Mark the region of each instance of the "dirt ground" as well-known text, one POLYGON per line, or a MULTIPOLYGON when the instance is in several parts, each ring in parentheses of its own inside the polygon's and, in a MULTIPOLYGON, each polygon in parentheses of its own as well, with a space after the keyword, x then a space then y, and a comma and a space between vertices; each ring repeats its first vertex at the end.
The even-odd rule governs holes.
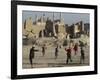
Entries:
MULTIPOLYGON (((63 47, 59 48, 58 56, 56 60, 55 57, 55 46, 50 46, 48 45, 46 49, 45 55, 43 57, 42 55, 42 51, 41 53, 42 49, 41 46, 35 46, 35 49, 40 50, 37 52, 35 52, 35 58, 33 60, 33 68, 40 68, 55 67, 63 67, 67 66, 65 67, 70 66, 84 66, 89 65, 89 48, 88 44, 85 48, 84 46, 85 56, 85 60, 84 64, 80 64, 80 47, 78 47, 78 51, 76 55, 75 56, 73 48, 72 50, 72 54, 71 52, 72 58, 72 62, 69 62, 69 64, 66 64, 66 60, 67 56, 66 54, 65 47, 63 47)), ((23 45, 22 52, 23 50, 22 57, 22 65, 23 69, 27 69, 31 68, 31 66, 29 61, 29 57, 30 47, 31 49, 32 45, 23 45)))

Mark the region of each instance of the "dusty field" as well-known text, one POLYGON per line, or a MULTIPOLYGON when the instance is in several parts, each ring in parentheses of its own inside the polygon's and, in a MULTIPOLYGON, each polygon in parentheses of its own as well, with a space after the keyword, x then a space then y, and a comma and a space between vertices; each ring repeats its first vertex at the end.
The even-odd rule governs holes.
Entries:
MULTIPOLYGON (((46 51, 45 56, 42 56, 42 54, 41 50, 42 50, 41 46, 35 46, 35 50, 36 49, 40 50, 37 52, 35 52, 35 59, 33 59, 33 68, 38 68, 53 67, 63 67, 67 66, 65 67, 70 66, 82 66, 89 65, 89 46, 84 47, 85 53, 85 63, 84 64, 80 64, 80 48, 79 46, 77 55, 74 55, 74 51, 72 51, 72 59, 73 61, 68 64, 66 64, 66 54, 65 47, 59 48, 58 57, 59 58, 55 59, 55 54, 54 56, 55 52, 55 47, 53 46, 49 46, 48 44, 46 51)), ((22 56, 22 66, 24 69, 31 68, 31 66, 29 61, 29 57, 30 47, 31 49, 32 45, 23 45, 23 49, 22 47, 23 51, 22 56)))

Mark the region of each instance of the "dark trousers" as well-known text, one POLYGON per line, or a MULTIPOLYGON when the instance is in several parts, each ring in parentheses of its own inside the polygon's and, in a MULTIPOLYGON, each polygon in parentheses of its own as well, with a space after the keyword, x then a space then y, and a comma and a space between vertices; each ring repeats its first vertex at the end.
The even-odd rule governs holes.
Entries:
POLYGON ((58 52, 55 52, 55 60, 57 58, 58 54, 58 52))
POLYGON ((31 65, 31 69, 33 67, 33 63, 32 58, 31 56, 29 59, 31 65))
POLYGON ((43 57, 45 55, 45 51, 42 51, 43 57))
POLYGON ((67 53, 67 56, 66 63, 70 62, 69 61, 69 59, 71 63, 72 62, 71 55, 72 54, 67 53))
POLYGON ((81 55, 80 59, 80 63, 84 63, 85 57, 84 55, 81 55))

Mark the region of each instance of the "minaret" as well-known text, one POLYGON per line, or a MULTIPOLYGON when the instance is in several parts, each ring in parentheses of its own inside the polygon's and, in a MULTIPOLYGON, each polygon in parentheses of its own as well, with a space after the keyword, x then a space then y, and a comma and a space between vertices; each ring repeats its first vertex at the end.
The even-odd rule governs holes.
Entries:
POLYGON ((41 18, 41 23, 43 23, 43 12, 41 18))
POLYGON ((60 14, 60 23, 62 21, 61 18, 61 11, 60 14))
POLYGON ((55 37, 56 35, 55 29, 54 20, 54 11, 53 14, 53 31, 55 37))
POLYGON ((38 17, 36 13, 35 18, 35 19, 36 25, 38 21, 38 17))
POLYGON ((37 23, 38 18, 36 14, 35 17, 35 22, 37 23))
POLYGON ((43 12, 43 22, 45 22, 45 14, 43 12))
POLYGON ((84 33, 84 26, 83 21, 81 21, 82 26, 82 30, 84 33))
POLYGON ((53 23, 54 21, 54 11, 53 13, 53 23))

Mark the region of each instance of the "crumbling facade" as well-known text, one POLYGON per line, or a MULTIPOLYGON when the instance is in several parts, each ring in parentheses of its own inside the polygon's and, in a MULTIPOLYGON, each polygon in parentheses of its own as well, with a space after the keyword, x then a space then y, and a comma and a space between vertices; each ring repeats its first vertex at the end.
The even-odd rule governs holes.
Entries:
POLYGON ((53 20, 53 21, 48 18, 46 20, 44 17, 38 18, 40 19, 36 18, 37 19, 33 22, 31 17, 26 20, 25 21, 23 25, 23 35, 24 35, 28 38, 32 38, 36 37, 34 38, 49 37, 56 37, 60 39, 66 38, 67 35, 70 35, 71 38, 81 37, 79 36, 85 32, 85 29, 87 32, 89 32, 89 30, 87 31, 86 28, 83 27, 86 26, 90 26, 87 24, 83 24, 83 22, 82 21, 75 23, 77 24, 73 24, 70 26, 66 25, 68 26, 66 26, 63 19, 53 20))

